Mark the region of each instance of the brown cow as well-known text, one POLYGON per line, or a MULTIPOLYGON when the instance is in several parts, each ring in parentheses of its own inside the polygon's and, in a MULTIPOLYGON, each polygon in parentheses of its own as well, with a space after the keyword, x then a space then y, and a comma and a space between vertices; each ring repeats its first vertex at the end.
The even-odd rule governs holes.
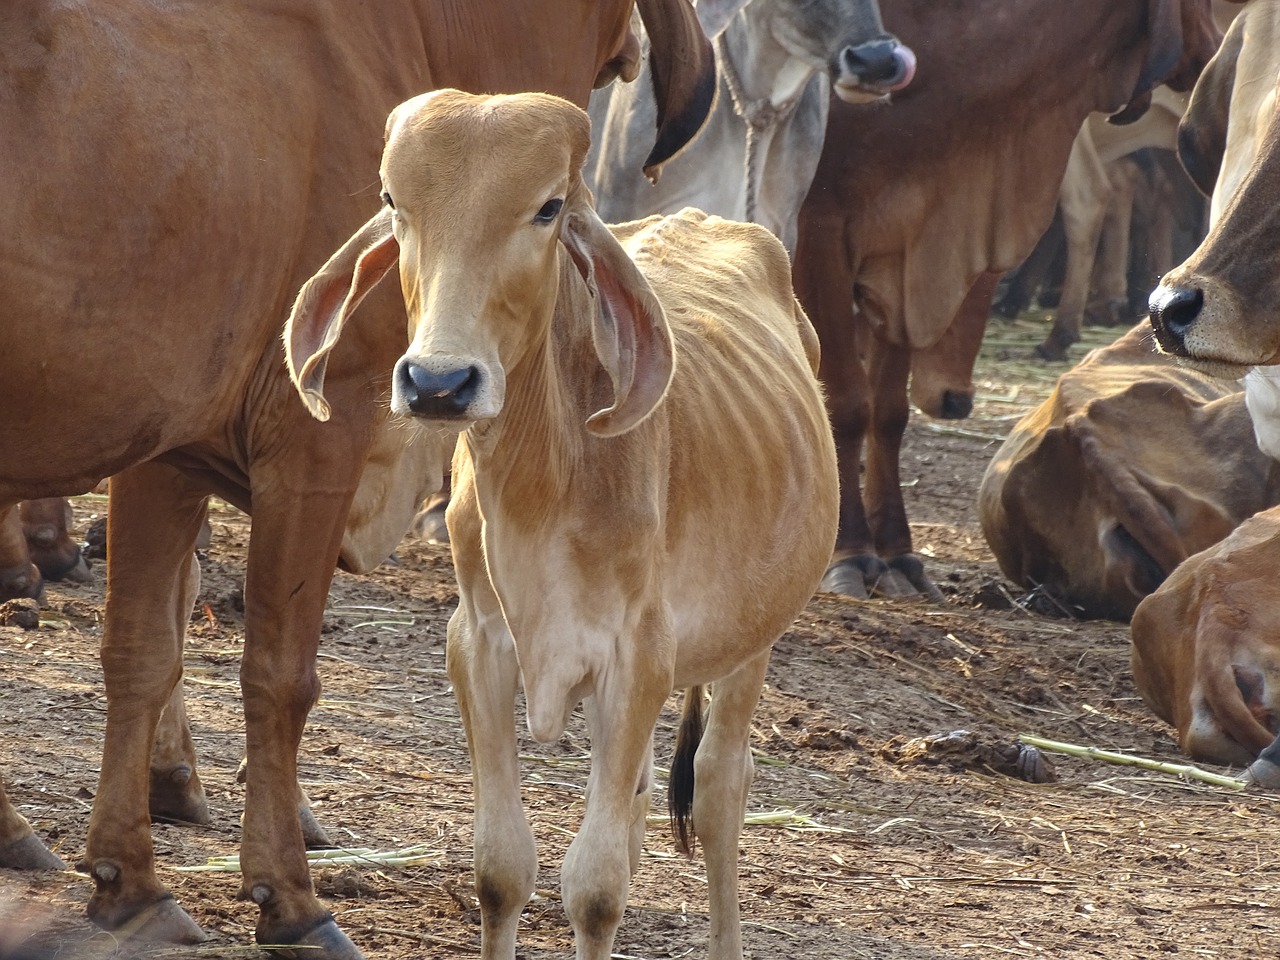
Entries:
POLYGON ((1061 376, 1049 398, 1017 424, 988 467, 978 494, 982 530, 1005 575, 1024 588, 1042 587, 1066 607, 1084 616, 1127 620, 1141 599, 1159 586, 1185 558, 1219 541, 1247 516, 1280 502, 1280 466, 1257 449, 1242 394, 1234 384, 1191 370, 1154 351, 1149 329, 1143 322, 1110 346, 1091 352, 1079 365, 1061 376))
POLYGON ((40 598, 45 582, 66 579, 82 583, 92 578, 78 545, 67 532, 72 518, 70 504, 64 498, 48 498, 23 502, 18 505, 0 510, 0 601, 21 597, 40 598))
POLYGON ((1280 326, 1275 319, 1280 303, 1280 277, 1275 268, 1280 230, 1280 113, 1277 85, 1280 80, 1280 1, 1252 0, 1234 21, 1217 56, 1197 86, 1180 131, 1179 153, 1193 178, 1205 193, 1212 191, 1211 230, 1199 248, 1181 266, 1170 272, 1150 298, 1151 321, 1162 349, 1232 379, 1244 376, 1250 367, 1280 365, 1280 326))
MULTIPOLYGON (((0 387, 0 507, 26 498, 77 493, 111 474, 108 591, 102 658, 108 701, 105 754, 83 865, 96 882, 88 910, 97 923, 154 938, 194 940, 202 935, 155 877, 146 799, 152 735, 181 675, 183 634, 194 596, 192 549, 211 492, 251 513, 242 680, 248 759, 241 892, 259 906, 258 941, 299 946, 318 959, 359 956, 312 892, 296 808, 296 749, 318 686, 314 662, 324 604, 356 488, 391 492, 406 514, 382 527, 393 544, 408 526, 423 478, 408 476, 413 496, 398 496, 399 461, 368 462, 369 446, 387 432, 386 373, 405 347, 404 307, 392 289, 375 296, 328 365, 332 423, 317 425, 295 401, 282 360, 280 329, 297 289, 368 214, 387 110, 412 95, 442 84, 480 91, 549 90, 586 104, 592 84, 635 74, 638 45, 628 26, 632 0, 571 4, 542 0, 423 0, 370 7, 341 0, 157 4, 140 0, 95 5, 16 0, 0 8, 0 129, 23 131, 0 151, 0 387)), ((714 88, 711 51, 687 0, 639 0, 653 46, 663 110, 649 166, 661 165, 702 123, 714 88)))
POLYGON ((1163 585, 1139 604, 1132 619, 1134 681, 1145 702, 1157 715, 1177 728, 1181 748, 1194 759, 1224 764, 1247 764, 1280 733, 1280 589, 1275 576, 1280 566, 1280 508, 1272 508, 1247 519, 1225 539, 1182 562, 1163 585))
POLYGON ((888 110, 855 110, 833 99, 823 157, 803 210, 796 262, 796 289, 823 341, 823 372, 841 456, 842 500, 841 536, 824 587, 847 594, 937 592, 914 553, 899 485, 899 450, 908 415, 907 384, 914 350, 928 349, 940 339, 981 273, 1010 269, 1026 255, 1049 223, 1073 139, 1087 115, 1141 99, 1161 80, 1186 90, 1215 47, 1219 36, 1208 14, 1208 0, 1149 0, 1143 4, 1093 0, 1047 5, 1039 0, 967 1, 940 5, 930 0, 883 0, 884 25, 922 55, 917 77, 888 110), (858 470, 864 438, 867 443, 865 480, 858 470))

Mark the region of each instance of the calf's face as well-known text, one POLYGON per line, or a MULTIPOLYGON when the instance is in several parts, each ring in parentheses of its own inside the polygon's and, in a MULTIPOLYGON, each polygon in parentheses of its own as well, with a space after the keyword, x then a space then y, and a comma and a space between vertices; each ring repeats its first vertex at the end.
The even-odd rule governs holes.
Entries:
POLYGON ((326 420, 331 410, 323 395, 325 363, 347 319, 366 293, 398 263, 408 322, 408 348, 394 368, 390 401, 392 412, 456 431, 498 417, 504 407, 509 373, 546 350, 561 281, 560 250, 565 249, 599 302, 591 332, 596 352, 614 384, 615 405, 592 416, 587 425, 601 436, 623 432, 643 420, 663 397, 673 369, 666 319, 646 281, 595 213, 580 173, 590 141, 587 113, 566 101, 544 94, 482 97, 445 89, 419 96, 398 106, 389 117, 381 173, 384 209, 356 233, 302 289, 286 329, 287 360, 295 385, 314 416, 326 420))

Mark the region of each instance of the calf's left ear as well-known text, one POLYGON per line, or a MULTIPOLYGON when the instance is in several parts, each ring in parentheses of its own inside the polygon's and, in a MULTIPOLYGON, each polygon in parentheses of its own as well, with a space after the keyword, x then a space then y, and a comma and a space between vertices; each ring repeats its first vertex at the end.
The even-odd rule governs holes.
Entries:
POLYGON ((399 247, 392 231, 392 211, 384 208, 349 239, 301 289, 284 329, 286 360, 291 379, 303 402, 316 420, 328 421, 332 409, 323 394, 323 383, 329 354, 338 341, 343 325, 362 300, 398 261, 399 247))
POLYGON ((663 310, 650 285, 621 245, 588 204, 581 204, 566 215, 560 238, 599 304, 594 311, 592 334, 596 353, 613 383, 614 405, 591 415, 586 426, 596 436, 609 437, 620 435, 642 423, 658 407, 671 381, 675 361, 669 327, 663 310))

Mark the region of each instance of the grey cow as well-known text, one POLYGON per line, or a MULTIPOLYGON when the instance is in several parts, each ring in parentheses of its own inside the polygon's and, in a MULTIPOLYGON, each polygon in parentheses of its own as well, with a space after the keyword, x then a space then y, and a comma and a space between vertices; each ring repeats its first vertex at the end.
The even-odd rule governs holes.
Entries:
POLYGON ((732 219, 753 221, 768 227, 794 253, 798 212, 820 158, 830 92, 851 103, 875 101, 908 84, 915 73, 915 56, 883 27, 877 0, 699 0, 696 10, 706 32, 715 42, 720 87, 716 106, 699 136, 663 169, 661 179, 652 185, 638 172, 651 144, 657 111, 650 79, 627 85, 614 84, 591 95, 593 143, 586 167, 602 218, 613 223, 692 206, 732 219))

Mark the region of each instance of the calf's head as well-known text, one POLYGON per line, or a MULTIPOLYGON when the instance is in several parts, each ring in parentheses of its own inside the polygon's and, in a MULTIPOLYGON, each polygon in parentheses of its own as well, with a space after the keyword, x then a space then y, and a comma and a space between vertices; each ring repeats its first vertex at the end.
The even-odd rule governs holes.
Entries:
POLYGON ((408 320, 409 347, 394 368, 391 399, 392 412, 456 430, 497 417, 503 409, 509 374, 523 364, 535 364, 547 345, 561 281, 561 250, 568 254, 597 301, 591 331, 595 352, 613 384, 614 404, 590 416, 587 427, 596 435, 617 435, 640 423, 660 403, 672 376, 673 356, 665 315, 647 282, 595 212, 580 173, 590 140, 587 114, 569 102, 544 94, 480 97, 449 89, 421 95, 398 106, 389 116, 381 172, 384 207, 349 240, 301 290, 286 328, 287 359, 294 384, 313 415, 324 421, 331 412, 323 393, 325 365, 345 322, 368 291, 398 263, 408 320))

